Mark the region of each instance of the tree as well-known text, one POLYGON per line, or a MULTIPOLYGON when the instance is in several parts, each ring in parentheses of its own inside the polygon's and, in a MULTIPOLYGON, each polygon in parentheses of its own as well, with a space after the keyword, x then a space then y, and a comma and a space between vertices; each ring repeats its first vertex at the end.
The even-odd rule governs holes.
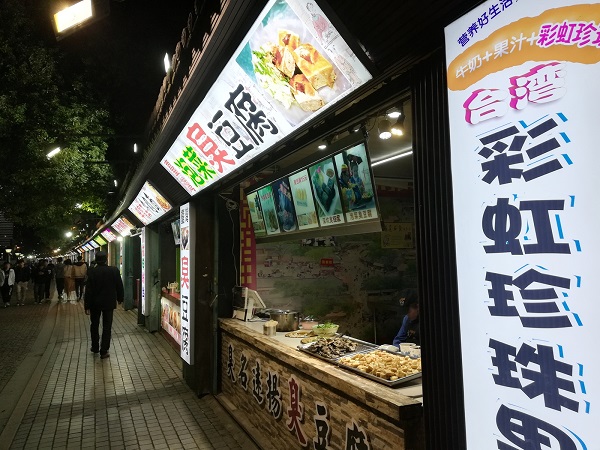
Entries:
POLYGON ((0 30, 0 209, 11 221, 33 228, 37 235, 49 245, 56 246, 64 241, 64 231, 74 223, 81 212, 103 216, 107 210, 106 197, 112 178, 110 166, 89 163, 94 160, 105 160, 107 145, 104 137, 113 133, 109 126, 110 117, 100 98, 79 73, 66 72, 64 60, 56 49, 48 49, 32 34, 33 26, 22 1, 16 0, 3 0, 0 4, 0 16, 4 22, 0 30), (59 145, 63 151, 50 160, 46 156, 49 151, 59 145))

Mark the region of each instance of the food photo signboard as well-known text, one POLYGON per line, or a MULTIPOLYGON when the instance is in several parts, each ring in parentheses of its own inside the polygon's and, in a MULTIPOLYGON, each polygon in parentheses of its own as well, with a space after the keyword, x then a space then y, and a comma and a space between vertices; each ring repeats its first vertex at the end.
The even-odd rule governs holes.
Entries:
POLYGON ((303 170, 290 176, 289 179, 290 186, 293 199, 293 203, 296 214, 298 227, 302 230, 313 228, 317 228, 319 225, 314 200, 311 194, 311 186, 309 178, 308 170, 303 170))
POLYGON ((316 3, 299 0, 270 0, 186 125, 162 159, 161 164, 189 194, 193 195, 246 164, 303 124, 311 120, 373 77, 316 3))
POLYGON ((561 0, 533 0, 516 2, 487 1, 445 29, 457 267, 460 314, 467 449, 543 449, 579 450, 599 448, 600 357, 595 344, 600 341, 598 294, 600 283, 595 262, 600 251, 598 194, 600 187, 597 171, 600 161, 597 145, 597 110, 600 92, 593 81, 600 79, 600 4, 561 0))
POLYGON ((266 228, 259 196, 257 191, 252 193, 248 193, 247 198, 250 214, 254 232, 255 237, 262 237, 266 235, 266 228))
POLYGON ((273 194, 273 190, 271 186, 266 186, 259 190, 258 193, 265 223, 267 235, 279 234, 281 231, 279 227, 279 223, 273 194))
POLYGON ((122 236, 125 237, 130 236, 130 231, 135 228, 133 224, 124 216, 120 216, 111 226, 115 230, 122 236))
POLYGON ((172 208, 169 202, 147 181, 146 181, 142 188, 128 209, 145 225, 147 225, 153 222, 171 210, 172 208))
POLYGON ((338 180, 336 176, 336 171, 333 158, 328 158, 313 165, 308 169, 313 192, 317 206, 319 222, 321 226, 339 225, 345 222, 342 207, 338 185, 338 180))
POLYGON ((296 216, 295 209, 288 178, 284 178, 276 181, 271 185, 275 206, 276 213, 280 229, 284 232, 291 232, 297 230, 298 226, 296 222, 296 216))

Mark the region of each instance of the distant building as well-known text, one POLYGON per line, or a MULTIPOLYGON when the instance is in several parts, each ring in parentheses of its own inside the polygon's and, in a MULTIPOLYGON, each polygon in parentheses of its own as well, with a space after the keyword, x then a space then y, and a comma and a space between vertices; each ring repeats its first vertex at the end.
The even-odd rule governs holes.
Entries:
POLYGON ((12 246, 14 234, 14 230, 13 223, 5 219, 1 212, 0 215, 0 247, 8 247, 12 246))

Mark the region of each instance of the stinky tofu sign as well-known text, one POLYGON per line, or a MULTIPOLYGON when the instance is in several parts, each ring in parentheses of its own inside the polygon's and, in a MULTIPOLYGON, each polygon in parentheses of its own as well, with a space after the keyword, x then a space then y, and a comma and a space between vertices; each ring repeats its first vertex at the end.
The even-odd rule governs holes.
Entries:
POLYGON ((195 289, 193 276, 195 267, 194 262, 195 250, 194 246, 196 237, 195 228, 196 221, 195 210, 191 204, 187 203, 180 207, 180 228, 181 232, 180 255, 180 311, 181 317, 180 324, 181 342, 180 355, 183 360, 189 364, 194 364, 193 344, 194 340, 194 310, 195 306, 194 295, 195 289))
POLYGON ((578 450, 598 448, 598 434, 600 391, 600 358, 594 344, 600 340, 600 329, 595 323, 600 312, 596 298, 600 283, 594 262, 600 250, 600 239, 596 230, 600 215, 596 200, 600 187, 595 110, 600 100, 600 91, 589 82, 600 78, 600 5, 563 0, 487 1, 445 29, 454 206, 455 226, 463 369, 467 449, 495 448, 532 450, 544 448, 578 450))
POLYGON ((172 209, 169 202, 148 182, 146 182, 137 196, 129 207, 129 209, 144 225, 148 225, 172 209))
POLYGON ((298 127, 327 109, 370 79, 370 74, 315 2, 299 0, 271 0, 265 8, 220 75, 160 163, 192 196, 242 166, 294 131, 298 127))

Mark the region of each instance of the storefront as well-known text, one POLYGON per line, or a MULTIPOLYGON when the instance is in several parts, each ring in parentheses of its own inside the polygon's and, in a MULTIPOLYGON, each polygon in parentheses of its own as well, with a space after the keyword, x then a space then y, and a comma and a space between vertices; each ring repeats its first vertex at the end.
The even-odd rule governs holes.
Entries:
MULTIPOLYGON (((112 220, 128 210, 136 214, 140 263, 140 311, 147 330, 158 331, 163 322, 179 334, 184 379, 197 394, 214 394, 265 448, 356 448, 457 449, 472 448, 528 448, 509 429, 521 415, 490 403, 490 395, 506 403, 505 393, 486 387, 484 410, 499 411, 499 421, 479 413, 474 384, 496 370, 485 336, 471 332, 470 306, 485 316, 488 304, 486 279, 474 283, 483 290, 472 296, 464 289, 471 270, 497 262, 463 256, 474 235, 477 246, 494 231, 463 233, 466 218, 479 226, 474 209, 454 208, 453 189, 460 189, 460 202, 467 202, 483 176, 461 184, 461 176, 472 177, 475 170, 463 173, 454 123, 468 110, 468 118, 502 117, 504 94, 474 84, 473 98, 461 96, 471 87, 462 77, 475 72, 476 83, 500 61, 483 68, 484 49, 480 45, 462 54, 470 42, 511 24, 514 15, 525 18, 524 27, 544 9, 525 11, 529 2, 486 2, 450 31, 448 62, 444 54, 443 29, 482 1, 441 1, 426 9, 418 2, 370 5, 368 12, 342 1, 310 2, 291 1, 225 2, 213 10, 208 2, 196 2, 157 103, 148 152, 112 220), (269 308, 290 309, 339 325, 339 333, 373 345, 390 344, 407 309, 400 299, 419 298, 421 357, 415 369, 421 376, 393 386, 297 349, 299 338, 263 335, 262 323, 232 319, 238 285, 252 289, 269 308), (467 356, 477 349, 478 359, 472 368, 467 356), (179 248, 173 225, 179 211, 179 248), (448 87, 451 91, 452 122, 449 117, 448 87), (471 430, 487 429, 474 438, 471 430), (463 265, 457 269, 457 251, 463 265)), ((586 48, 581 60, 592 61, 597 54, 586 48)), ((500 145, 479 155, 484 158, 505 149, 500 145)), ((546 427, 547 433, 564 438, 567 432, 546 427)), ((512 52, 508 41, 495 59, 512 52)), ((570 449, 586 449, 583 438, 570 449)), ((558 218, 556 235, 564 240, 558 218)), ((482 165, 469 160, 464 167, 482 165)), ((503 380, 513 380, 510 369, 503 380)))

